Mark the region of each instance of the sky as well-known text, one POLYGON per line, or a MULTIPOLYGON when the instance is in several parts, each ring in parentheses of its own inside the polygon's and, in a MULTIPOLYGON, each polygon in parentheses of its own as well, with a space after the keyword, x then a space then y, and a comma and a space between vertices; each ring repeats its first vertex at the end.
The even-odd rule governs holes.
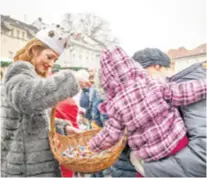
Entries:
POLYGON ((44 22, 49 23, 59 23, 64 13, 81 13, 85 12, 89 13, 93 13, 108 21, 110 25, 112 32, 119 40, 122 47, 131 55, 138 50, 148 47, 155 47, 165 51, 181 47, 184 47, 188 49, 192 49, 206 42, 206 0, 37 0, 33 1, 27 0, 6 0, 0 2, 0 13, 4 15, 9 15, 14 18, 31 23, 39 17, 42 17, 44 22))

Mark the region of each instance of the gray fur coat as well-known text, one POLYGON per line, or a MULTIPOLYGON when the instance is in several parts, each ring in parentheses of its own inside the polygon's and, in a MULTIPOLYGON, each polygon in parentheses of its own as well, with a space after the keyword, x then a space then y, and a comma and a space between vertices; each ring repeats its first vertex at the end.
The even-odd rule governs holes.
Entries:
MULTIPOLYGON (((62 71, 53 76, 46 78, 48 79, 40 78, 35 71, 34 66, 27 62, 20 61, 22 62, 15 62, 10 65, 4 77, 1 92, 1 176, 4 177, 50 177, 61 177, 61 175, 58 162, 54 158, 50 149, 48 138, 48 136, 50 121, 48 113, 48 109, 55 105, 60 101, 77 94, 79 90, 78 85, 73 75, 68 71, 62 71)), ((67 121, 56 119, 56 131, 64 135, 64 127, 69 124, 67 121)))

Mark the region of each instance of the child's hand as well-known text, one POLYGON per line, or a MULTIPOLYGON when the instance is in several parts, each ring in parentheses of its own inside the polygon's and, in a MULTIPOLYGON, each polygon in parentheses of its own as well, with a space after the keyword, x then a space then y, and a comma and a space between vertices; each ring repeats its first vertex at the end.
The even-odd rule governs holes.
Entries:
POLYGON ((96 151, 91 149, 89 145, 86 145, 86 148, 87 152, 91 152, 90 153, 94 152, 95 154, 96 151))
POLYGON ((69 135, 74 134, 81 133, 81 130, 78 129, 72 126, 68 126, 70 125, 66 126, 66 128, 65 129, 67 134, 69 135))
POLYGON ((53 141, 56 147, 58 148, 62 147, 62 144, 61 144, 58 136, 56 134, 53 138, 53 141))
POLYGON ((83 148, 86 148, 84 150, 85 152, 89 152, 90 150, 89 146, 87 145, 83 148))

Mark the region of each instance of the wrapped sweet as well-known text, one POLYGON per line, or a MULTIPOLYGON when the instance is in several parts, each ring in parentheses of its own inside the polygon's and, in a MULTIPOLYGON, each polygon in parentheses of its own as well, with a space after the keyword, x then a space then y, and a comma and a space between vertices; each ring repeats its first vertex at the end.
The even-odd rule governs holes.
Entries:
POLYGON ((87 146, 78 145, 78 146, 74 148, 75 147, 69 146, 62 154, 62 156, 72 158, 87 158, 102 157, 103 155, 106 151, 103 151, 99 153, 93 152, 89 150, 87 146))

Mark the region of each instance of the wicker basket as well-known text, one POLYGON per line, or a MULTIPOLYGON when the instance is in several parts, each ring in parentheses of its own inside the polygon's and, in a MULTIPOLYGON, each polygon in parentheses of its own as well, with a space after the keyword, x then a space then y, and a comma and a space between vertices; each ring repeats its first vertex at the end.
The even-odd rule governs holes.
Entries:
POLYGON ((65 167, 76 172, 87 173, 92 173, 96 172, 101 171, 113 165, 119 157, 120 154, 124 148, 126 144, 126 138, 125 136, 110 149, 112 151, 104 153, 101 157, 85 158, 72 158, 64 157, 62 156, 62 152, 68 148, 68 146, 76 147, 78 145, 87 145, 88 141, 100 131, 101 129, 90 130, 85 132, 68 136, 64 136, 57 133, 56 134, 55 125, 55 121, 54 117, 55 113, 55 108, 52 109, 51 120, 51 129, 49 133, 49 139, 52 153, 59 163, 65 167))

